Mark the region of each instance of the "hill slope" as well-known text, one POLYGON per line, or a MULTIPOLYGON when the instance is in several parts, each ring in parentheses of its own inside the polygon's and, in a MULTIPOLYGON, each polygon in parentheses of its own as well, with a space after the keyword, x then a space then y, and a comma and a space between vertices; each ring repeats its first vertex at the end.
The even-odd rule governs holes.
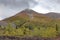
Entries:
MULTIPOLYGON (((60 35, 60 29, 59 31, 60 27, 60 20, 57 21, 56 19, 52 19, 52 17, 47 16, 44 14, 38 13, 34 11, 29 9, 27 9, 23 10, 22 12, 20 12, 13 16, 5 19, 1 21, 3 22, 2 25, 4 22, 4 25, 6 21, 7 23, 5 24, 9 24, 5 27, 3 25, 3 29, 0 25, 1 30, 0 28, 1 32, 0 35, 4 35, 7 36, 5 35, 10 36, 27 36, 25 37, 29 36, 33 36, 34 37, 35 36, 42 37, 46 37, 50 38, 48 37, 52 38, 58 36, 56 35, 60 35)), ((0 24, 1 24, 1 23, 0 22, 0 24)))
POLYGON ((12 22, 18 20, 23 20, 21 19, 27 20, 36 21, 41 20, 42 22, 42 19, 46 20, 50 20, 52 18, 48 19, 50 18, 41 13, 38 13, 30 9, 26 9, 24 10, 21 12, 20 12, 13 16, 9 18, 4 19, 3 21, 11 21, 12 22))
POLYGON ((60 19, 60 13, 51 12, 46 14, 45 15, 45 16, 50 17, 54 19, 60 19))

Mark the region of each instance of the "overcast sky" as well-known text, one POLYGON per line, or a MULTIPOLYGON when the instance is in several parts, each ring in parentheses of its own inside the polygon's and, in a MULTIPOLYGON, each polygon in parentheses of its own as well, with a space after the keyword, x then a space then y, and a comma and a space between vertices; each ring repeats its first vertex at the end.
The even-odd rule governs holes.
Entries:
POLYGON ((56 12, 60 13, 60 0, 0 0, 0 20, 1 20, 8 17, 12 16, 21 11, 27 8, 30 8, 35 11, 41 13, 45 13, 52 12, 56 12))

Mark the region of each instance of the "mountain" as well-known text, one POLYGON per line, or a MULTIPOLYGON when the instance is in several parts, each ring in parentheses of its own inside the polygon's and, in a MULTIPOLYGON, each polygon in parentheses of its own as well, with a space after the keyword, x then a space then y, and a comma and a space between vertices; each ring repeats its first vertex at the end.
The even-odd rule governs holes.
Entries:
MULTIPOLYGON (((6 35, 6 36, 12 36, 13 35, 13 36, 17 36, 17 37, 20 36, 21 37, 21 36, 24 36, 25 37, 26 36, 26 37, 30 37, 31 36, 31 37, 35 37, 36 36, 36 37, 47 37, 47 38, 53 38, 53 37, 56 37, 57 35, 60 35, 60 30, 59 30, 60 29, 60 20, 56 20, 57 18, 60 18, 60 17, 54 17, 54 16, 58 16, 58 14, 57 13, 48 13, 48 14, 42 14, 42 13, 38 13, 30 9, 26 9, 16 14, 17 14, 11 17, 7 18, 3 20, 0 23, 0 29, 2 33, 0 33, 0 35, 4 35, 5 36, 6 35), (53 15, 55 15, 53 16, 53 15), (55 18, 53 19, 53 18, 55 18), (2 26, 2 25, 4 25, 2 26)), ((60 37, 60 36, 59 36, 60 37)))
POLYGON ((16 21, 17 23, 17 21, 21 23, 25 23, 24 24, 29 22, 29 23, 33 22, 31 23, 48 23, 49 20, 49 23, 52 19, 48 17, 41 13, 38 13, 30 9, 26 9, 22 11, 11 17, 5 19, 1 21, 0 20, 0 25, 4 25, 2 26, 9 24, 7 23, 11 23, 14 27, 15 23, 16 21))
POLYGON ((60 19, 60 13, 50 12, 45 14, 39 13, 36 12, 30 9, 26 9, 22 11, 11 17, 4 19, 4 21, 10 21, 19 20, 21 18, 26 19, 24 18, 30 19, 34 18, 32 19, 37 18, 39 18, 41 20, 40 18, 48 18, 46 19, 50 18, 51 20, 51 18, 56 19, 60 19))
MULTIPOLYGON (((5 24, 6 21, 7 23, 12 23, 14 26, 15 22, 20 22, 20 23, 23 23, 24 24, 29 22, 29 23, 44 23, 45 24, 45 23, 48 23, 51 22, 53 20, 57 19, 57 18, 60 18, 60 14, 58 13, 51 12, 46 14, 38 13, 30 9, 26 9, 16 14, 17 14, 11 17, 7 18, 1 21, 1 23, 0 24, 2 24, 2 23, 5 24), (4 22, 4 23, 3 22, 4 22)), ((60 20, 59 21, 60 21, 60 20)))
POLYGON ((27 20, 31 20, 31 18, 33 22, 34 21, 45 19, 48 20, 50 18, 41 13, 38 13, 30 9, 26 9, 22 11, 11 17, 7 18, 1 21, 11 21, 12 22, 16 20, 23 20, 21 19, 27 20))
POLYGON ((60 13, 50 12, 46 14, 45 15, 45 16, 50 17, 54 19, 55 18, 60 18, 60 13))

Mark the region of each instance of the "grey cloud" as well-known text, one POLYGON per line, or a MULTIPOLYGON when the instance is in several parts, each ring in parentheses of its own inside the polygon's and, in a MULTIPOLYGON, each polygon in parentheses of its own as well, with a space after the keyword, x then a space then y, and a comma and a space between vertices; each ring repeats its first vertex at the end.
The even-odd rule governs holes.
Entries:
POLYGON ((60 12, 60 2, 59 4, 60 0, 42 0, 41 2, 40 0, 40 5, 45 8, 51 11, 58 12, 60 12))
MULTIPOLYGON (((4 4, 6 6, 18 7, 22 7, 26 6, 29 7, 29 3, 37 4, 38 3, 34 0, 0 0, 0 4, 4 4)), ((31 6, 31 5, 30 4, 30 6, 31 6)))
POLYGON ((3 19, 11 16, 16 14, 18 12, 22 10, 27 8, 32 7, 38 3, 34 0, 0 0, 0 17, 3 19), (33 4, 33 5, 32 6, 32 4, 33 4))
POLYGON ((40 0, 40 2, 38 2, 34 0, 0 0, 0 17, 4 18, 3 19, 11 16, 16 14, 16 12, 18 12, 24 9, 28 8, 32 8, 38 4, 39 5, 46 9, 51 10, 49 11, 53 11, 60 12, 60 0, 40 0))

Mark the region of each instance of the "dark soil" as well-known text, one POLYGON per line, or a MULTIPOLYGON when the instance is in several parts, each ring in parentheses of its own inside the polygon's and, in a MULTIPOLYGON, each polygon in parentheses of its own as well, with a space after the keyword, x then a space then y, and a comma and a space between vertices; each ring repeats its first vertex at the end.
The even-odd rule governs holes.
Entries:
POLYGON ((14 37, 4 36, 0 36, 0 40, 60 40, 59 36, 58 38, 46 38, 34 37, 14 37))

